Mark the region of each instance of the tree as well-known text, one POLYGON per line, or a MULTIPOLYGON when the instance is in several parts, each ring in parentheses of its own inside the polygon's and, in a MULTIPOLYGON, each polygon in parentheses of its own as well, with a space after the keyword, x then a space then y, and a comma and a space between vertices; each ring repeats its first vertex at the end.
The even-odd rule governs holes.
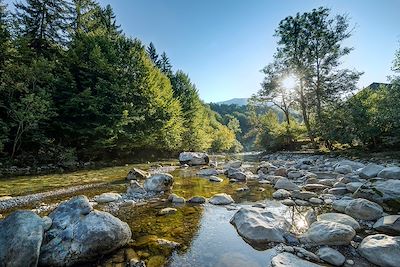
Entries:
POLYGON ((100 23, 98 14, 100 13, 101 8, 95 1, 91 0, 73 0, 72 19, 72 25, 73 33, 76 34, 80 32, 84 32, 87 33, 93 31, 97 28, 100 23))
POLYGON ((146 50, 149 57, 153 63, 153 65, 154 63, 157 67, 159 63, 158 55, 155 47, 153 43, 151 41, 149 45, 147 48, 147 50, 146 50))
POLYGON ((310 12, 298 14, 294 17, 290 16, 281 21, 275 35, 279 38, 278 45, 278 51, 275 57, 283 62, 288 68, 292 70, 299 80, 298 100, 303 114, 303 118, 308 130, 311 140, 314 135, 310 122, 310 114, 315 114, 317 123, 323 123, 322 116, 324 105, 330 105, 339 99, 345 93, 353 91, 356 87, 357 82, 362 73, 345 69, 340 69, 341 58, 351 52, 352 48, 343 47, 343 42, 352 35, 349 29, 348 17, 342 15, 338 15, 333 18, 330 17, 330 10, 326 8, 321 7, 310 12))
POLYGON ((50 49, 53 44, 64 45, 67 40, 67 30, 69 23, 70 4, 64 0, 27 0, 25 4, 18 2, 15 4, 16 12, 16 16, 18 24, 18 31, 20 36, 27 38, 30 46, 40 55, 45 55, 45 52, 50 49))
POLYGON ((162 72, 169 77, 173 76, 172 75, 172 66, 165 52, 163 52, 158 62, 159 67, 162 72))

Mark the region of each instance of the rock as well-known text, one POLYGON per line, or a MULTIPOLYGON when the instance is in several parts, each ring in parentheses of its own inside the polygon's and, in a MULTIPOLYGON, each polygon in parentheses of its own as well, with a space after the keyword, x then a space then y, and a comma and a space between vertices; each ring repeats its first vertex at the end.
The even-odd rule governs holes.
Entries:
POLYGON ((234 201, 231 196, 225 193, 219 193, 221 194, 216 194, 209 200, 209 204, 210 203, 214 205, 227 205, 233 203, 234 201))
POLYGON ((247 176, 244 172, 238 171, 233 173, 228 176, 231 179, 236 179, 234 180, 242 182, 247 180, 247 176))
POLYGON ((176 248, 181 246, 181 244, 177 242, 171 241, 166 239, 158 238, 156 241, 156 242, 158 245, 170 248, 176 248))
POLYGON ((43 227, 44 231, 47 231, 51 228, 52 224, 52 219, 50 217, 46 216, 45 215, 42 219, 43 227))
POLYGON ((166 207, 168 208, 164 208, 160 210, 158 214, 161 215, 166 215, 173 214, 177 212, 177 209, 175 208, 166 207))
POLYGON ((305 215, 305 219, 307 223, 308 227, 309 226, 313 223, 317 221, 317 217, 314 211, 314 210, 311 209, 307 211, 305 215))
POLYGON ((98 203, 105 203, 114 202, 120 200, 122 198, 120 194, 116 193, 111 193, 111 192, 109 193, 104 193, 100 195, 94 197, 94 201, 98 203))
POLYGON ((346 189, 351 192, 353 193, 359 189, 357 188, 359 188, 364 184, 361 182, 351 182, 346 184, 346 189))
POLYGON ((303 173, 299 171, 291 171, 287 173, 287 177, 290 179, 295 179, 299 178, 303 176, 303 173))
POLYGON ((202 176, 214 176, 219 174, 219 172, 215 169, 204 169, 200 170, 197 174, 197 175, 202 176))
POLYGON ((346 259, 345 258, 341 253, 336 250, 329 247, 321 247, 317 252, 317 254, 322 260, 335 266, 339 266, 343 265, 346 259))
POLYGON ((351 167, 352 169, 352 170, 356 171, 357 170, 365 167, 365 164, 355 161, 347 160, 343 160, 338 163, 337 163, 336 167, 338 166, 342 166, 346 165, 351 167))
POLYGON ((40 248, 42 243, 44 231, 43 222, 39 216, 30 211, 17 211, 12 213, 0 222, 0 266, 20 267, 31 266, 37 266, 39 257, 40 248))
POLYGON ((353 218, 348 215, 340 213, 325 213, 318 216, 318 218, 319 221, 329 221, 343 224, 347 225, 351 227, 355 230, 360 230, 360 226, 358 222, 353 218))
POLYGON ((209 176, 209 181, 212 182, 223 182, 223 179, 216 176, 211 176, 210 178, 209 176))
POLYGON ((321 191, 327 188, 329 188, 328 186, 321 184, 307 184, 303 186, 303 190, 304 189, 308 191, 321 191))
POLYGON ((278 176, 287 177, 288 173, 286 168, 279 168, 275 170, 274 173, 277 177, 278 176))
POLYGON ((314 172, 314 174, 316 174, 318 179, 322 179, 323 180, 327 179, 332 180, 332 179, 334 180, 338 177, 338 173, 328 172, 314 172))
POLYGON ((400 167, 386 167, 379 172, 377 176, 382 178, 389 179, 400 179, 400 167))
POLYGON ((225 169, 234 168, 240 168, 242 166, 242 162, 240 161, 231 161, 227 163, 224 166, 225 169))
POLYGON ((262 173, 267 174, 271 171, 275 169, 276 169, 276 167, 270 163, 268 162, 260 162, 262 163, 258 166, 257 171, 257 173, 262 173))
POLYGON ((386 267, 399 267, 400 251, 400 236, 394 237, 382 234, 377 234, 365 237, 361 243, 358 248, 358 252, 369 261, 379 266, 386 267))
POLYGON ((304 200, 298 199, 295 200, 296 205, 301 206, 309 206, 310 204, 309 202, 304 200))
POLYGON ((380 171, 381 171, 386 167, 372 163, 371 163, 369 164, 360 170, 359 175, 362 178, 368 179, 371 178, 376 177, 380 171))
POLYGON ((247 187, 240 187, 242 188, 238 188, 237 187, 236 192, 245 192, 251 190, 247 187))
POLYGON ((280 180, 277 180, 274 186, 275 189, 283 189, 291 191, 294 190, 299 190, 299 187, 287 178, 283 177, 281 178, 278 179, 280 180))
POLYGON ((334 179, 322 179, 318 180, 318 183, 326 186, 331 187, 335 184, 336 180, 334 179))
POLYGON ((160 174, 155 174, 145 180, 144 185, 144 189, 147 191, 152 191, 157 192, 166 191, 170 189, 173 183, 173 176, 167 173, 158 173, 160 174))
POLYGON ((206 198, 201 196, 195 196, 191 198, 188 201, 188 203, 198 204, 202 204, 206 202, 206 198))
POLYGON ((13 198, 14 197, 8 196, 1 196, 0 198, 0 202, 3 201, 9 200, 13 198))
POLYGON ((390 234, 400 235, 400 215, 389 215, 381 218, 373 225, 373 228, 378 231, 390 234))
POLYGON ((278 199, 282 199, 290 197, 291 193, 288 191, 284 189, 279 189, 273 193, 272 196, 273 198, 278 199))
POLYGON ((137 168, 132 168, 134 169, 130 170, 128 174, 126 179, 128 180, 132 180, 147 179, 151 175, 147 172, 137 168))
POLYGON ((296 204, 293 200, 289 199, 285 199, 281 201, 282 204, 288 206, 295 206, 296 204))
POLYGON ((328 193, 331 194, 338 196, 340 196, 346 194, 348 192, 346 187, 335 187, 337 188, 332 188, 328 190, 328 193))
POLYGON ((341 166, 337 166, 335 169, 335 172, 342 174, 347 174, 352 172, 353 170, 351 166, 347 165, 339 165, 341 166))
POLYGON ((197 165, 207 165, 209 162, 209 157, 206 153, 192 152, 182 152, 181 154, 180 152, 179 158, 180 164, 186 164, 194 166, 197 165))
POLYGON ((303 200, 309 200, 311 198, 316 198, 319 196, 316 193, 308 191, 293 191, 291 194, 292 198, 295 198, 303 200))
POLYGON ((320 205, 324 203, 324 201, 322 199, 313 197, 308 200, 308 201, 313 204, 318 205, 320 205))
POLYGON ((138 194, 141 195, 146 193, 146 191, 138 182, 133 180, 134 181, 130 181, 130 185, 128 186, 127 193, 129 195, 134 195, 138 194))
POLYGON ((365 220, 373 220, 377 219, 381 217, 383 213, 383 210, 381 206, 376 203, 370 201, 365 199, 359 198, 351 201, 347 206, 345 210, 345 213, 353 217, 353 218, 365 220))
POLYGON ((398 210, 400 205, 400 180, 391 179, 389 180, 371 181, 365 184, 356 191, 353 195, 355 197, 368 199, 375 202, 385 206, 388 209, 394 208, 392 209, 398 210))
POLYGON ((128 225, 110 214, 105 212, 93 210, 88 200, 85 196, 78 196, 60 204, 49 216, 53 222, 51 228, 45 233, 45 237, 41 249, 39 261, 39 266, 71 266, 75 264, 87 262, 97 259, 100 256, 111 252, 127 244, 131 237, 131 232, 128 225))
POLYGON ((302 259, 291 253, 285 252, 283 252, 272 258, 271 262, 271 266, 274 267, 322 267, 322 266, 302 259))
POLYGON ((250 207, 242 208, 238 211, 235 214, 230 221, 232 225, 234 225, 240 236, 242 236, 245 240, 251 244, 256 247, 260 245, 266 244, 269 242, 285 242, 285 236, 288 232, 290 228, 290 223, 282 216, 273 213, 263 209, 250 207))
POLYGON ((184 198, 177 195, 173 193, 174 194, 170 194, 168 198, 169 201, 173 203, 178 203, 182 204, 185 203, 185 199, 184 198))
POLYGON ((317 221, 312 224, 305 234, 302 235, 300 239, 302 243, 307 243, 311 245, 349 245, 351 241, 356 234, 355 230, 350 226, 339 223, 328 221, 317 221))
POLYGON ((344 213, 346 208, 348 205, 353 199, 349 198, 342 198, 344 199, 334 200, 332 204, 332 208, 337 211, 344 213))

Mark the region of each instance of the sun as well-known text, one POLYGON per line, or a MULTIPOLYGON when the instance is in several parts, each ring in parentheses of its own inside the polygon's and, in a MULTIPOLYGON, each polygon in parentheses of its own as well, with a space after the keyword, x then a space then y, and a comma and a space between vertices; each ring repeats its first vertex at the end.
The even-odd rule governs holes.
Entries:
POLYGON ((282 80, 281 85, 286 89, 292 89, 297 86, 297 81, 296 77, 292 74, 291 74, 287 76, 282 80))

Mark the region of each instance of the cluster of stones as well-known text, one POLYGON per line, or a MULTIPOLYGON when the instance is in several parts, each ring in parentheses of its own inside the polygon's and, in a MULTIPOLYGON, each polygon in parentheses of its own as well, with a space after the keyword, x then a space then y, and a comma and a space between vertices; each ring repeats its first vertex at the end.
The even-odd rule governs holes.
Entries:
POLYGON ((379 165, 372 163, 313 156, 307 157, 291 154, 272 154, 264 158, 257 170, 258 178, 262 183, 270 183, 276 190, 273 194, 274 198, 280 200, 285 206, 295 206, 310 207, 305 217, 309 228, 301 235, 293 239, 290 233, 290 226, 282 215, 269 213, 267 208, 243 208, 236 213, 231 222, 236 228, 238 232, 246 241, 258 243, 278 242, 287 245, 279 246, 283 252, 277 255, 272 261, 272 266, 319 266, 318 263, 327 263, 337 266, 354 266, 358 264, 351 260, 346 260, 345 256, 337 250, 348 251, 355 255, 359 255, 377 266, 400 266, 400 214, 391 214, 400 208, 400 167, 379 165), (326 211, 330 209, 334 211, 316 216, 315 208, 323 206, 326 211), (291 242, 296 246, 287 246, 291 242), (363 238, 364 233, 368 234, 363 238))

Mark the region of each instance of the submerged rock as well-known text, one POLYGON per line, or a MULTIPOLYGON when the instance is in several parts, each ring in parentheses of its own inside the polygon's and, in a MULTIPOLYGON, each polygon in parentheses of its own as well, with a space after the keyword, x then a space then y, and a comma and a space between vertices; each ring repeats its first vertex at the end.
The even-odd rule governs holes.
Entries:
POLYGON ((111 193, 111 192, 109 193, 104 193, 100 195, 94 197, 94 201, 98 203, 103 203, 114 202, 120 200, 122 198, 120 194, 116 193, 111 193))
POLYGON ((365 237, 361 243, 358 248, 358 252, 369 261, 379 266, 386 267, 399 267, 400 251, 400 236, 394 237, 382 234, 377 234, 365 237))
POLYGON ((171 174, 165 173, 158 173, 160 174, 155 174, 145 180, 144 185, 144 189, 147 191, 152 191, 157 192, 166 191, 170 189, 173 183, 173 177, 171 174))
POLYGON ((194 152, 181 152, 179 156, 179 160, 181 164, 186 164, 194 166, 197 165, 207 165, 209 162, 209 157, 206 153, 194 152))
POLYGON ((302 243, 307 243, 311 245, 348 245, 353 238, 356 234, 355 230, 350 226, 339 223, 328 221, 318 221, 314 222, 304 235, 301 236, 302 243))
POLYGON ((235 226, 240 236, 241 236, 248 242, 252 245, 256 247, 266 244, 270 242, 285 242, 285 236, 288 232, 290 228, 290 224, 284 217, 263 209, 250 207, 245 207, 247 208, 242 208, 238 211, 235 214, 230 221, 231 224, 235 226))
POLYGON ((158 214, 160 215, 164 215, 173 214, 177 212, 177 209, 175 208, 166 207, 168 208, 164 208, 160 210, 158 214))
POLYGON ((221 194, 216 194, 210 198, 209 203, 213 204, 214 205, 227 205, 233 203, 234 201, 231 196, 225 193, 219 193, 221 194))
POLYGON ((53 221, 51 228, 45 233, 45 237, 42 245, 40 254, 39 265, 44 266, 71 266, 75 264, 88 262, 94 260, 101 255, 109 253, 125 245, 131 239, 131 232, 128 225, 117 218, 108 213, 99 211, 93 210, 88 200, 85 196, 77 196, 59 205, 49 216, 53 221))
POLYGON ((322 265, 319 265, 302 259, 291 253, 285 252, 283 252, 272 258, 271 265, 273 267, 322 267, 322 265))
POLYGON ((17 211, 12 213, 0 222, 0 266, 20 267, 33 266, 37 266, 39 257, 40 248, 42 243, 44 231, 44 224, 47 221, 44 221, 36 214, 30 211, 17 211))
POLYGON ((376 203, 370 201, 365 199, 360 198, 352 200, 345 209, 345 213, 357 219, 368 220, 373 220, 377 219, 381 217, 383 213, 383 210, 381 206, 376 203))

